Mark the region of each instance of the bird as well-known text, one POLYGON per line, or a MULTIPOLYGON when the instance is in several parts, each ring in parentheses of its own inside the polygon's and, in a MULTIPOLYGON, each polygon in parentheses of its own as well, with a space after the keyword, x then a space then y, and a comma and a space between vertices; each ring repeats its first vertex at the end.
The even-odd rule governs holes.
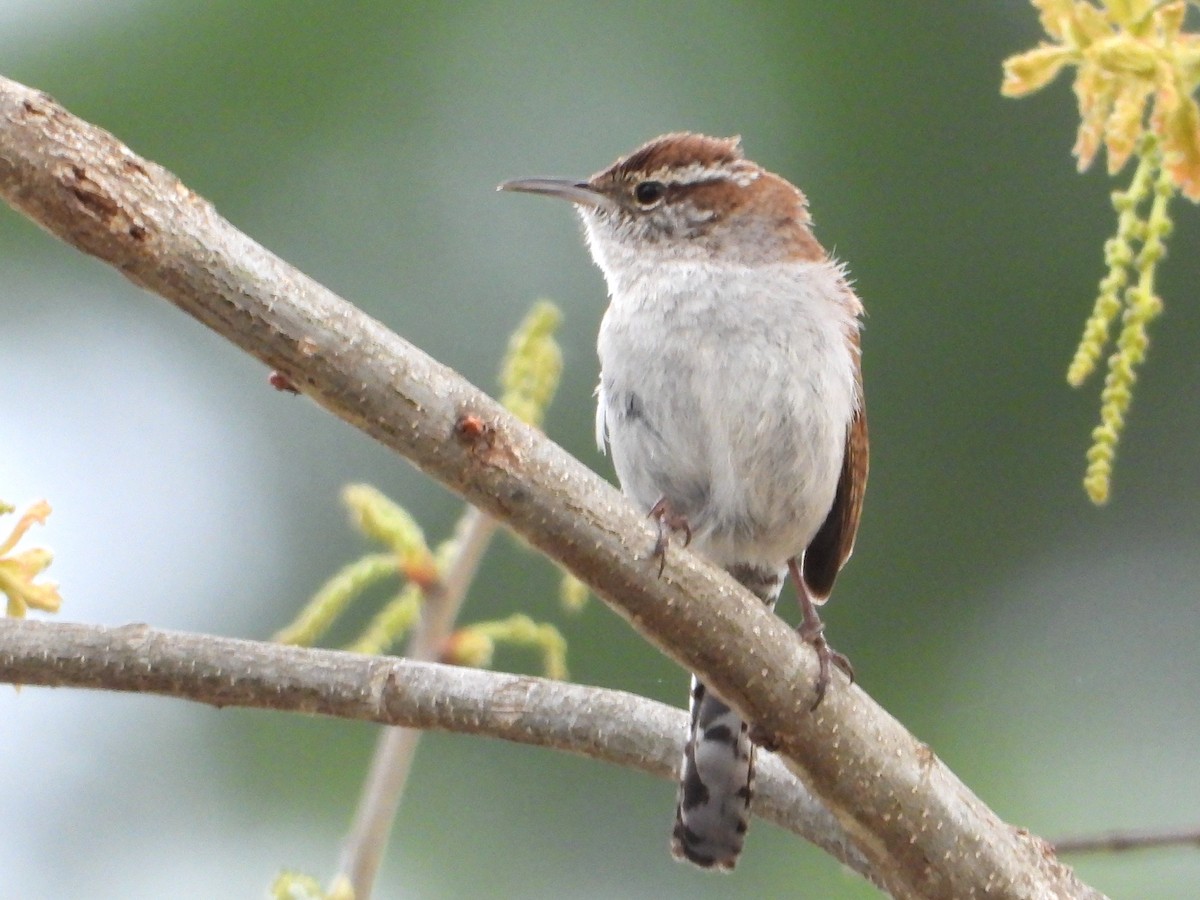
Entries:
MULTIPOLYGON (((864 309, 845 268, 815 239, 806 196, 798 187, 746 158, 739 139, 677 131, 654 138, 585 180, 529 178, 504 182, 499 189, 552 196, 572 202, 581 219, 587 248, 607 283, 609 301, 596 342, 600 365, 596 420, 597 443, 610 454, 623 493, 659 526, 655 548, 660 574, 673 536, 724 570, 772 609, 789 573, 796 589, 802 617, 798 635, 819 654, 813 709, 824 699, 834 666, 854 678, 848 659, 830 647, 817 609, 830 595, 837 575, 853 551, 867 481, 869 445, 862 376, 860 332, 864 309)), ((681 765, 671 852, 704 869, 731 871, 742 852, 754 789, 754 748, 748 722, 693 676, 688 734, 681 765)))

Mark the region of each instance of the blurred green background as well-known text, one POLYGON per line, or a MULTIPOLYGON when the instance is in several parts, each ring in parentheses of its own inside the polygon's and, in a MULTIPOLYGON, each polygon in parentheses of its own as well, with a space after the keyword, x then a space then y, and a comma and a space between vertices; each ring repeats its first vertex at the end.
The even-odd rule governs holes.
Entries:
MULTIPOLYGON (((849 263, 869 312, 864 355, 874 451, 859 548, 825 614, 835 645, 853 658, 861 684, 930 746, 1005 819, 1045 835, 1200 823, 1198 616, 1200 395, 1198 211, 1183 205, 1160 284, 1167 304, 1138 390, 1109 508, 1093 509, 1079 486, 1100 383, 1072 393, 1062 378, 1101 277, 1101 245, 1114 227, 1106 175, 1073 173, 1074 100, 1065 82, 1019 103, 999 98, 1000 60, 1039 39, 1036 15, 1026 0, 962 3, 475 3, 0 0, 0 73, 44 90, 179 175, 246 232, 478 384, 492 390, 504 337, 540 294, 564 308, 565 380, 546 427, 551 437, 609 476, 592 438, 593 343, 605 296, 566 206, 492 192, 505 177, 589 174, 649 137, 676 128, 742 134, 748 154, 808 192, 821 240, 849 263)), ((36 539, 55 548, 67 619, 266 637, 333 571, 362 550, 336 500, 341 484, 369 480, 403 502, 439 540, 460 513, 460 501, 311 403, 269 390, 263 368, 168 305, 45 235, 7 208, 0 215, 0 497, 21 504, 46 495, 56 512, 36 539)), ((0 693, 0 898, 258 897, 283 866, 329 875, 377 732, 361 725, 190 706, 169 700, 28 689, 0 693)), ((377 893, 382 897, 873 897, 875 892, 819 853, 760 822, 732 879, 709 877, 672 863, 666 850, 674 786, 583 760, 469 737, 430 735, 423 745, 377 893)), ((524 612, 562 624, 574 678, 684 703, 686 677, 597 602, 575 618, 558 610, 555 572, 504 538, 495 544, 467 606, 466 621, 524 612)), ((1081 875, 1115 897, 1195 898, 1200 856, 1182 850, 1077 860, 1081 875)), ((511 652, 498 665, 529 670, 537 661, 511 652)))

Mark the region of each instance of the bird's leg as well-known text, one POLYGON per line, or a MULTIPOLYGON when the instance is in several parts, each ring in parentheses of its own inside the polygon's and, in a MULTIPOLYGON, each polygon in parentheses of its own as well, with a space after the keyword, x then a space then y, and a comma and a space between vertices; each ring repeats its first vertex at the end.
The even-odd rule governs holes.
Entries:
POLYGON ((816 605, 800 572, 797 560, 793 557, 787 564, 795 585, 802 614, 802 621, 798 629, 800 637, 814 648, 818 656, 820 669, 815 686, 816 697, 811 707, 814 711, 823 701, 831 676, 830 669, 831 662, 847 675, 852 683, 854 679, 854 670, 847 657, 830 647, 824 635, 824 625, 817 612, 816 605))
POLYGON ((665 568, 665 558, 670 532, 684 531, 684 547, 690 543, 692 535, 691 529, 686 516, 675 512, 665 495, 655 503, 648 513, 648 517, 655 520, 658 528, 658 535, 652 555, 659 560, 659 577, 661 577, 665 568))

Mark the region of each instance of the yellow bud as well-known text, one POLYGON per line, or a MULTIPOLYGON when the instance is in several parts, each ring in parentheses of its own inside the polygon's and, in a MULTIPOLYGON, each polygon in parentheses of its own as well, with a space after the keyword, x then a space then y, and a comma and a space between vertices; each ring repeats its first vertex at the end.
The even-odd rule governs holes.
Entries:
POLYGON ((479 628, 468 627, 459 630, 451 636, 446 646, 443 658, 445 662, 466 667, 484 668, 490 666, 494 655, 495 642, 479 628))
POLYGON ((1174 183, 1184 195, 1194 202, 1200 202, 1200 110, 1192 96, 1181 96, 1178 91, 1160 92, 1156 101, 1155 114, 1152 123, 1162 142, 1165 167, 1174 183))
POLYGON ((1018 97, 1040 89, 1054 79, 1062 68, 1070 60, 1070 51, 1063 47, 1044 44, 1035 49, 1009 58, 1003 64, 1004 77, 1001 89, 1002 95, 1010 97, 1018 97))
MULTIPOLYGON (((33 504, 18 521, 6 539, 0 543, 0 592, 7 596, 6 612, 9 617, 22 618, 30 607, 52 613, 60 609, 62 600, 55 582, 34 582, 53 561, 53 553, 45 548, 34 548, 8 555, 33 524, 43 524, 52 511, 47 501, 41 500, 33 504)), ((3 511, 13 511, 5 504, 0 504, 3 511)))
POLYGON ((1041 25, 1048 35, 1061 40, 1067 39, 1069 31, 1069 24, 1074 15, 1075 0, 1032 0, 1033 5, 1040 10, 1041 25))
POLYGON ((1157 70, 1159 59, 1158 51, 1150 44, 1126 34, 1118 34, 1097 43, 1090 48, 1088 56, 1107 71, 1116 74, 1132 74, 1143 77, 1152 77, 1157 70))
POLYGON ((1076 2, 1071 5, 1071 11, 1066 23, 1068 43, 1084 48, 1104 39, 1113 32, 1105 13, 1088 3, 1076 2))
POLYGON ((1142 133, 1146 100, 1152 91, 1152 85, 1138 78, 1124 83, 1119 89, 1110 115, 1105 127, 1105 135, 1109 175, 1116 174, 1125 164, 1133 153, 1138 140, 1142 133))
POLYGON ((1187 10, 1186 0, 1179 0, 1179 2, 1165 3, 1159 6, 1154 15, 1156 25, 1165 41, 1172 43, 1178 39, 1183 25, 1187 10))

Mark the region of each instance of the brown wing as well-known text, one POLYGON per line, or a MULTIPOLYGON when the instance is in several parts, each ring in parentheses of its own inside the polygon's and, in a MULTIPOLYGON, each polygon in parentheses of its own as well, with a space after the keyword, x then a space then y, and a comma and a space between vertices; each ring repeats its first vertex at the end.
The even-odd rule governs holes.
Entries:
POLYGON ((866 412, 860 387, 860 407, 849 425, 842 469, 833 505, 826 519, 806 550, 803 561, 803 577, 815 601, 820 602, 829 596, 838 573, 852 552, 861 512, 868 472, 869 445, 866 412))

